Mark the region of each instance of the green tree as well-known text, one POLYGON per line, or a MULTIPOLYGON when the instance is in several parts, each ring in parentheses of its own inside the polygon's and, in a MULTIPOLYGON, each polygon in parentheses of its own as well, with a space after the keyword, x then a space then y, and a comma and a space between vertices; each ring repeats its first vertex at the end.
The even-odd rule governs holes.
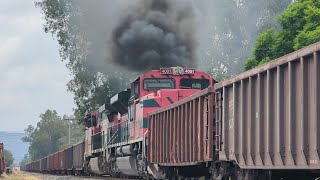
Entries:
POLYGON ((276 34, 274 29, 272 28, 270 29, 269 29, 257 36, 257 40, 253 50, 253 52, 257 61, 257 62, 261 62, 266 57, 273 58, 273 51, 272 46, 274 43, 276 34))
POLYGON ((255 44, 253 48, 253 52, 254 58, 249 58, 244 64, 244 69, 247 70, 254 67, 265 63, 273 59, 287 54, 311 44, 320 41, 320 1, 308 0, 298 0, 288 7, 283 13, 279 15, 278 20, 281 27, 278 31, 273 29, 269 29, 261 33, 257 38, 255 44), (247 66, 250 64, 255 61, 258 62, 252 66, 247 66))
POLYGON ((92 63, 96 58, 95 45, 89 37, 85 30, 89 27, 84 20, 83 16, 87 11, 79 4, 86 3, 82 0, 80 1, 70 0, 44 0, 36 2, 35 5, 42 10, 45 19, 44 30, 47 33, 51 33, 57 40, 60 46, 60 55, 62 59, 66 64, 67 68, 71 71, 73 77, 67 85, 69 91, 73 92, 74 96, 74 100, 77 106, 76 113, 77 117, 83 117, 86 111, 104 104, 113 94, 114 90, 118 91, 120 87, 119 81, 112 81, 117 83, 112 86, 111 87, 109 82, 115 77, 108 77, 104 73, 106 64, 97 64, 92 63))
POLYGON ((208 36, 199 36, 205 38, 198 40, 201 42, 199 46, 201 50, 205 50, 199 55, 201 59, 208 68, 208 63, 212 64, 210 71, 217 72, 217 74, 227 74, 232 75, 237 73, 242 70, 243 60, 248 58, 256 37, 258 34, 266 29, 278 26, 275 20, 277 15, 281 13, 291 2, 291 0, 243 0, 239 1, 221 0, 212 0, 203 2, 203 8, 199 2, 195 3, 199 7, 199 11, 203 14, 199 23, 197 31, 199 31, 203 34, 208 34, 208 36), (204 22, 210 25, 203 25, 204 22), (207 15, 206 12, 210 12, 207 15), (207 42, 206 39, 210 39, 207 42))
POLYGON ((6 164, 7 168, 8 167, 12 165, 14 160, 13 155, 10 150, 5 149, 4 152, 4 157, 6 164))
POLYGON ((24 157, 19 164, 21 165, 19 166, 22 166, 30 162, 31 162, 31 160, 28 154, 25 154, 24 157))
POLYGON ((259 63, 255 58, 251 57, 249 58, 248 59, 248 60, 244 62, 244 69, 247 70, 248 70, 258 65, 259 63))
POLYGON ((29 153, 31 160, 39 159, 59 150, 63 147, 64 142, 61 139, 67 135, 67 123, 58 115, 56 111, 52 110, 47 110, 46 112, 40 115, 40 122, 38 122, 36 127, 29 125, 27 129, 25 129, 27 136, 23 137, 21 141, 30 143, 29 149, 29 153))
MULTIPOLYGON (((70 125, 70 146, 69 143, 69 132, 67 132, 67 135, 61 138, 61 142, 63 142, 63 145, 60 147, 63 149, 69 147, 74 144, 75 144, 84 140, 85 134, 85 128, 82 123, 78 123, 80 122, 76 120, 70 120, 66 122, 67 124, 67 129, 68 129, 70 125)), ((66 117, 65 115, 63 119, 66 119, 66 117)))

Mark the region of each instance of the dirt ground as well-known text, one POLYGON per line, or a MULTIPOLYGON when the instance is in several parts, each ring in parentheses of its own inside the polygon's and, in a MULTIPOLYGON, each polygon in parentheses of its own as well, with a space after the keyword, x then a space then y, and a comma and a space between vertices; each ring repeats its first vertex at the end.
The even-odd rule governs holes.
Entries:
POLYGON ((14 171, 16 172, 12 172, 14 173, 10 175, 6 175, 5 173, 0 176, 0 179, 3 180, 1 179, 8 180, 41 180, 40 178, 36 176, 29 173, 25 173, 20 171, 18 172, 14 171))
MULTIPOLYGON (((0 176, 0 180, 82 180, 87 179, 94 180, 98 180, 105 179, 101 177, 100 178, 86 177, 68 176, 52 175, 44 174, 32 173, 19 171, 15 171, 14 173, 10 175, 6 175, 4 174, 0 176)), ((108 179, 108 178, 104 178, 106 179, 108 179)))

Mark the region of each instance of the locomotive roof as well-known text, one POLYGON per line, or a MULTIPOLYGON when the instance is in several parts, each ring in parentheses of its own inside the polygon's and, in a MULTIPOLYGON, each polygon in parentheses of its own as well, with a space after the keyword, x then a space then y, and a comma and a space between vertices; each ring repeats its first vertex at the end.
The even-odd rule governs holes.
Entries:
MULTIPOLYGON (((168 69, 181 68, 185 70, 187 69, 190 70, 194 70, 194 73, 204 73, 206 72, 198 71, 197 71, 193 68, 183 68, 178 66, 176 67, 170 67, 166 68, 154 69, 142 74, 136 78, 132 81, 131 82, 131 83, 136 81, 139 80, 139 79, 147 74, 151 73, 152 72, 159 72, 163 69, 168 69)), ((181 75, 183 75, 182 73, 181 75)))

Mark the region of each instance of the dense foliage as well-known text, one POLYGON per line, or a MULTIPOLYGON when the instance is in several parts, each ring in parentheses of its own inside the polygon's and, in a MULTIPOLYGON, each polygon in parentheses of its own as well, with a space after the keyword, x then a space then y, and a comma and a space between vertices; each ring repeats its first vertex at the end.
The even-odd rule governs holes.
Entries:
POLYGON ((25 154, 24 157, 19 164, 21 166, 22 166, 30 162, 31 162, 31 160, 28 154, 25 154))
POLYGON ((298 0, 292 4, 278 17, 278 21, 281 26, 279 30, 273 29, 269 29, 261 33, 257 38, 253 49, 253 53, 254 57, 249 58, 244 64, 244 69, 247 70, 270 61, 271 60, 279 57, 304 47, 320 40, 320 1, 308 0, 298 0))
POLYGON ((11 166, 13 164, 14 160, 12 152, 6 149, 4 151, 4 157, 6 164, 7 167, 11 166))
POLYGON ((241 71, 243 60, 248 58, 254 42, 257 35, 266 29, 277 26, 275 20, 276 16, 282 12, 291 2, 291 0, 244 0, 240 1, 220 0, 213 0, 208 2, 212 13, 204 16, 204 22, 212 23, 212 27, 206 32, 208 35, 211 40, 203 49, 207 49, 207 51, 200 55, 205 59, 209 59, 211 64, 211 71, 219 75, 217 77, 234 75, 241 71))
MULTIPOLYGON (((25 129, 27 136, 22 138, 23 142, 27 142, 30 143, 29 150, 29 155, 31 160, 39 159, 46 156, 51 153, 55 152, 67 146, 68 144, 68 122, 58 115, 56 111, 52 110, 47 110, 46 112, 40 115, 40 120, 36 127, 29 125, 27 129, 25 129)), ((72 143, 75 143, 83 138, 83 129, 76 123, 73 123, 72 133, 74 134, 72 143), (78 128, 73 127, 75 126, 79 126, 78 128)))

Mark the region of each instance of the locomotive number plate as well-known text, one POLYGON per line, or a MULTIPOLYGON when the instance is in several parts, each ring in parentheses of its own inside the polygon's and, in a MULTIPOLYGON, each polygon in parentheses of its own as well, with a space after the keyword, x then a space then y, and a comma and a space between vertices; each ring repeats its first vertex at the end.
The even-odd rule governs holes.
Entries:
POLYGON ((172 69, 170 68, 161 68, 160 71, 161 74, 172 74, 172 69))

